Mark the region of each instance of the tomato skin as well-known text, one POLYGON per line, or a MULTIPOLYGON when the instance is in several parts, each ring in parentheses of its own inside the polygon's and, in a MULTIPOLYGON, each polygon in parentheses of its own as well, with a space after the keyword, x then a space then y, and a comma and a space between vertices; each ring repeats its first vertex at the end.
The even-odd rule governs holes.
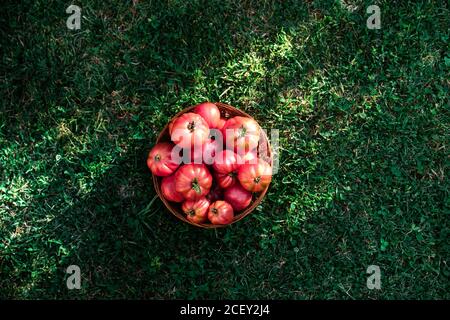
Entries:
POLYGON ((217 125, 216 129, 221 130, 222 130, 227 120, 223 118, 220 118, 217 125))
POLYGON ((259 126, 255 120, 245 117, 237 116, 227 120, 222 130, 224 138, 226 148, 232 150, 241 155, 258 147, 259 140, 261 131, 259 126))
POLYGON ((205 102, 200 104, 195 107, 194 112, 198 114, 205 120, 209 127, 210 128, 215 128, 219 125, 220 119, 220 112, 217 106, 214 104, 210 102, 205 102))
POLYGON ((233 222, 234 217, 234 213, 233 208, 228 202, 221 200, 219 200, 211 204, 208 210, 208 219, 212 222, 210 223, 215 224, 224 225, 233 222))
POLYGON ((195 113, 190 112, 183 114, 174 120, 169 124, 169 131, 172 141, 176 144, 182 148, 189 148, 195 145, 202 145, 208 139, 209 133, 209 127, 206 121, 199 115, 195 113))
POLYGON ((216 201, 222 199, 223 194, 223 190, 221 189, 219 185, 216 185, 211 188, 209 193, 206 196, 206 197, 211 203, 216 201))
POLYGON ((194 163, 199 164, 204 163, 207 165, 212 165, 216 154, 216 152, 219 148, 219 144, 215 140, 211 139, 209 139, 201 146, 195 146, 191 148, 190 161, 186 162, 187 163, 194 163))
POLYGON ((256 164, 258 160, 258 158, 256 150, 252 150, 250 151, 249 151, 242 156, 241 155, 241 159, 244 165, 246 163, 252 164, 256 164))
POLYGON ((239 155, 230 150, 223 150, 217 153, 213 164, 213 168, 216 172, 221 173, 228 173, 232 171, 237 170, 242 162, 239 155))
POLYGON ((270 183, 272 178, 272 167, 265 161, 259 158, 257 164, 244 164, 239 168, 238 175, 238 179, 242 186, 247 190, 251 192, 260 192, 264 190, 270 183))
POLYGON ((237 177, 237 172, 232 172, 224 174, 219 173, 215 172, 214 176, 220 188, 225 189, 234 185, 235 185, 238 180, 237 177))
POLYGON ((238 170, 242 162, 241 158, 237 154, 230 150, 224 150, 218 153, 217 153, 213 164, 213 168, 215 171, 215 177, 219 186, 222 188, 227 188, 235 184, 237 180, 238 170))
POLYGON ((208 210, 211 202, 204 197, 202 197, 197 200, 187 200, 183 202, 182 207, 182 211, 186 214, 186 218, 191 221, 195 223, 203 223, 207 221, 208 215, 208 210))
POLYGON ((162 180, 161 185, 161 190, 164 197, 166 199, 169 201, 176 202, 183 202, 184 198, 182 194, 176 191, 175 186, 175 175, 171 175, 166 177, 165 176, 162 180))
POLYGON ((240 211, 244 209, 249 206, 252 200, 252 194, 241 186, 238 182, 236 184, 224 190, 224 200, 231 204, 235 212, 236 211, 240 211))
POLYGON ((164 142, 155 145, 151 150, 147 158, 147 165, 153 174, 157 176, 169 176, 178 168, 179 164, 173 160, 171 156, 171 152, 174 146, 172 143, 164 142))
POLYGON ((186 200, 196 200, 200 198, 205 196, 209 191, 211 187, 212 183, 212 177, 206 166, 203 164, 185 164, 180 167, 177 171, 175 175, 175 187, 176 191, 182 194, 186 200))
POLYGON ((212 165, 214 161, 216 154, 220 147, 217 141, 212 139, 210 139, 203 145, 202 152, 203 158, 203 162, 207 165, 212 165))

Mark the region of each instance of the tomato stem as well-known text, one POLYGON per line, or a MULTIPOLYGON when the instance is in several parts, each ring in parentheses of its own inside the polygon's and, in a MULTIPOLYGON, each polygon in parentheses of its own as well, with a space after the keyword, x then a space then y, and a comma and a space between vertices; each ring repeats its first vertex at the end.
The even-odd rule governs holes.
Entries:
POLYGON ((195 128, 195 123, 196 122, 192 121, 188 123, 187 129, 191 132, 193 132, 195 128))
POLYGON ((192 188, 197 194, 201 194, 201 189, 197 179, 198 178, 194 178, 192 181, 192 188))
POLYGON ((161 159, 161 158, 160 154, 156 154, 158 155, 155 155, 154 160, 156 161, 160 161, 161 159))
POLYGON ((239 135, 239 137, 245 137, 247 129, 243 126, 240 128, 239 135))
POLYGON ((229 173, 228 172, 228 176, 232 178, 235 178, 237 175, 237 171, 233 171, 229 173))
POLYGON ((255 183, 259 183, 261 179, 261 176, 259 176, 255 178, 254 181, 255 183))

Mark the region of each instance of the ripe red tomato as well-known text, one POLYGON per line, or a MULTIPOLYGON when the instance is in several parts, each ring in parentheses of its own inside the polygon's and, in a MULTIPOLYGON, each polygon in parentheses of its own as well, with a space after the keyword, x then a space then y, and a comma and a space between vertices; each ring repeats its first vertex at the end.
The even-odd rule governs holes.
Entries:
POLYGON ((231 223, 233 221, 234 215, 233 209, 231 205, 227 202, 225 201, 219 200, 211 204, 208 210, 208 217, 212 224, 220 224, 222 225, 231 223))
POLYGON ((209 128, 215 128, 219 125, 220 117, 220 112, 217 106, 214 104, 210 102, 205 102, 200 104, 195 107, 194 112, 202 116, 209 126, 209 128))
POLYGON ((213 165, 214 170, 221 173, 226 173, 235 170, 239 165, 240 156, 230 150, 223 150, 219 152, 216 155, 213 165))
POLYGON ((223 118, 220 118, 217 125, 216 129, 221 130, 222 130, 227 120, 223 118))
POLYGON ((206 222, 208 215, 208 211, 210 204, 209 200, 208 200, 204 197, 203 197, 196 200, 186 200, 182 205, 182 210, 186 215, 187 219, 195 223, 201 223, 206 222))
POLYGON ((242 162, 240 158, 237 154, 230 150, 222 150, 221 152, 217 153, 213 164, 213 168, 215 171, 215 175, 218 185, 222 188, 226 188, 232 186, 237 180, 238 170, 242 162))
POLYGON ((172 159, 171 153, 174 146, 172 143, 164 142, 163 143, 159 143, 154 146, 149 153, 147 160, 147 165, 153 174, 157 176, 168 176, 172 174, 178 167, 180 163, 178 163, 172 159))
POLYGON ((223 174, 215 172, 214 177, 216 180, 219 186, 224 189, 234 185, 236 183, 237 179, 237 172, 235 171, 225 174, 223 174))
POLYGON ((210 191, 206 196, 206 197, 211 203, 216 201, 222 199, 223 194, 223 190, 221 189, 219 185, 215 184, 217 185, 213 185, 213 186, 210 190, 210 191))
POLYGON ((182 148, 189 148, 197 144, 201 145, 208 139, 209 133, 209 127, 205 120, 199 115, 195 113, 190 113, 183 114, 172 122, 169 126, 169 132, 171 136, 171 140, 176 144, 182 148))
POLYGON ((190 200, 196 200, 206 195, 209 191, 212 184, 212 177, 206 166, 203 164, 185 164, 180 167, 177 171, 175 175, 175 187, 176 191, 181 193, 185 199, 190 200))
POLYGON ((222 130, 227 149, 233 150, 241 155, 256 148, 258 145, 259 140, 261 131, 259 126, 255 120, 245 117, 238 116, 228 119, 222 130))
POLYGON ((216 140, 210 139, 203 145, 203 162, 208 165, 212 165, 214 161, 217 152, 222 150, 222 146, 220 146, 216 140))
POLYGON ((191 153, 190 160, 191 161, 186 163, 194 163, 199 164, 204 163, 208 165, 212 165, 216 154, 216 152, 219 148, 219 144, 215 140, 211 139, 209 139, 201 146, 197 145, 191 148, 191 153))
POLYGON ((176 191, 175 186, 175 175, 171 175, 163 178, 161 184, 161 190, 164 197, 166 199, 173 202, 183 202, 184 198, 182 194, 176 191))
POLYGON ((272 175, 272 167, 265 161, 259 158, 257 164, 243 164, 239 169, 238 175, 238 179, 242 186, 247 190, 251 192, 259 192, 263 190, 268 186, 271 181, 272 175))
POLYGON ((252 194, 241 186, 238 182, 236 184, 224 190, 224 200, 231 204, 233 208, 235 211, 239 211, 244 209, 250 205, 252 198, 252 194))
POLYGON ((241 157, 242 162, 245 163, 256 164, 258 159, 256 150, 252 150, 246 153, 242 156, 241 157))

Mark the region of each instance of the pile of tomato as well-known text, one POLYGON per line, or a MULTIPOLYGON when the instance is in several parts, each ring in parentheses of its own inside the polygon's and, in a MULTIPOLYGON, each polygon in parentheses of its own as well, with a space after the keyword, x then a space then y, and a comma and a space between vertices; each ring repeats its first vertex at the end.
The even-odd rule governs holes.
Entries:
POLYGON ((198 224, 209 222, 213 224, 229 224, 234 220, 234 216, 245 209, 251 204, 254 194, 262 191, 271 183, 272 173, 272 168, 270 164, 258 156, 258 146, 261 134, 261 128, 253 118, 237 116, 226 119, 222 117, 219 108, 214 104, 207 101, 196 106, 193 111, 185 113, 171 121, 168 127, 171 141, 161 142, 155 145, 149 153, 146 164, 154 175, 163 177, 161 183, 161 191, 164 198, 169 201, 181 204, 181 209, 188 220, 198 224))

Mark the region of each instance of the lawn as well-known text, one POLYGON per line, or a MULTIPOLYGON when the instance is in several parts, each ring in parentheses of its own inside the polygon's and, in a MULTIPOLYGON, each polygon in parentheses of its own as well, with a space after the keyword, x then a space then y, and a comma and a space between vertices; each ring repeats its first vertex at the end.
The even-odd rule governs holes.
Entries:
POLYGON ((90 299, 94 298, 193 299, 450 299, 449 186, 449 4, 445 1, 332 1, 316 0, 256 1, 246 0, 81 1, 5 0, 0 15, 1 45, 0 95, 0 298, 90 299), (226 102, 252 115, 266 130, 279 129, 279 169, 262 204, 248 218, 221 230, 200 230, 174 218, 156 195, 145 160, 160 130, 174 114, 186 107, 206 100, 226 102), (65 26, 70 3, 82 8, 81 30, 70 30, 65 26), (81 290, 67 290, 67 266, 79 265, 82 279, 81 290), (373 3, 381 8, 381 29, 368 29, 366 8, 373 3), (369 265, 379 265, 381 272, 381 289, 369 290, 366 284, 369 265))

